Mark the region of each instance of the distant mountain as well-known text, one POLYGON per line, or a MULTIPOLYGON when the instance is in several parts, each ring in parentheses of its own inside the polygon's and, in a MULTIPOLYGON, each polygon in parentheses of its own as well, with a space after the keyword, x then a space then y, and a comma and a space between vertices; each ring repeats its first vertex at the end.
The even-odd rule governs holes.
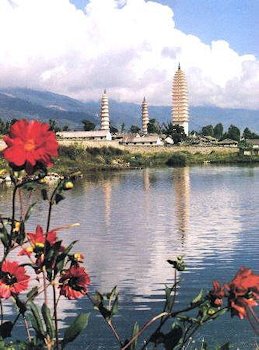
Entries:
POLYGON ((59 124, 63 125, 67 124, 71 127, 75 127, 80 124, 83 119, 87 119, 96 123, 97 121, 95 114, 87 111, 87 108, 79 101, 71 99, 68 97, 48 92, 42 92, 24 89, 0 89, 0 118, 4 119, 21 118, 27 117, 28 118, 34 118, 44 120, 54 119, 59 122, 59 124))
MULTIPOLYGON (((86 118, 98 125, 99 121, 100 101, 84 102, 65 96, 46 91, 39 91, 28 89, 14 88, 16 89, 0 89, 0 117, 6 119, 27 117, 32 118, 37 118, 42 120, 55 119, 62 125, 66 124, 73 128, 77 128, 82 127, 81 121, 86 118)), ((227 109, 208 106, 206 107, 190 107, 190 130, 201 130, 202 126, 210 124, 214 125, 220 122, 227 128, 231 123, 242 129, 248 127, 253 131, 259 133, 259 111, 242 109, 227 109)), ((141 106, 133 103, 121 103, 110 99, 109 103, 111 122, 114 126, 120 127, 123 122, 128 127, 132 125, 141 125, 141 106)), ((149 106, 149 110, 150 118, 155 118, 161 123, 170 121, 171 117, 171 108, 167 106, 149 106)))

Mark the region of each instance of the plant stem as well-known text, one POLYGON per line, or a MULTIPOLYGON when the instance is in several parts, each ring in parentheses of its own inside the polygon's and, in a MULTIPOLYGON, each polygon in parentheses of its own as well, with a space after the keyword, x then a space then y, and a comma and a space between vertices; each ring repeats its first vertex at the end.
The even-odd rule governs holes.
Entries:
MULTIPOLYGON (((126 350, 145 330, 147 328, 157 320, 161 318, 163 318, 163 322, 159 326, 155 332, 153 332, 151 336, 145 344, 141 349, 142 350, 144 350, 147 344, 151 341, 152 337, 152 335, 159 331, 168 318, 173 318, 180 314, 184 312, 187 312, 194 309, 195 308, 200 304, 198 303, 196 304, 185 308, 185 309, 173 312, 163 312, 158 315, 154 317, 149 321, 144 324, 144 325, 134 337, 130 339, 130 341, 122 348, 119 350, 126 350)), ((200 305, 202 303, 201 301, 200 305)))
POLYGON ((20 206, 20 217, 23 218, 23 206, 22 195, 21 188, 19 188, 18 191, 20 206))
MULTIPOLYGON (((157 320, 163 317, 168 316, 170 317, 171 314, 167 312, 163 312, 158 315, 154 317, 150 320, 146 322, 135 336, 131 338, 129 342, 124 346, 119 350, 126 350, 145 330, 147 328, 157 320)), ((145 344, 143 349, 144 349, 150 340, 145 344)))
POLYGON ((58 325, 57 308, 57 304, 56 289, 55 285, 52 285, 53 293, 53 297, 54 313, 55 329, 56 346, 56 348, 57 350, 59 349, 59 345, 58 330, 58 325))
MULTIPOLYGON (((120 346, 124 345, 123 344, 117 331, 112 322, 112 320, 108 320, 101 314, 104 320, 107 324, 111 330, 116 339, 120 346)), ((87 296, 88 298, 94 306, 98 307, 98 306, 95 302, 88 293, 87 296)))
POLYGON ((12 234, 15 226, 15 206, 16 194, 18 187, 15 185, 13 192, 12 199, 12 216, 11 231, 11 236, 12 238, 12 234))
POLYGON ((27 336, 30 343, 31 341, 31 336, 29 331, 29 327, 27 319, 26 319, 24 315, 23 318, 27 334, 27 336))
POLYGON ((2 301, 0 298, 0 305, 1 319, 1 326, 3 323, 3 308, 2 301))

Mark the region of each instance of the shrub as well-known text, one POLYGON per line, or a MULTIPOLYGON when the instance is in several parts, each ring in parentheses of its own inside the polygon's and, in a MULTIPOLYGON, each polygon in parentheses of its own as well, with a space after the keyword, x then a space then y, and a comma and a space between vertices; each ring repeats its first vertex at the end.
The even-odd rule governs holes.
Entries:
POLYGON ((169 166, 185 166, 187 163, 187 155, 185 153, 179 152, 177 152, 173 154, 172 155, 167 161, 166 164, 169 166))

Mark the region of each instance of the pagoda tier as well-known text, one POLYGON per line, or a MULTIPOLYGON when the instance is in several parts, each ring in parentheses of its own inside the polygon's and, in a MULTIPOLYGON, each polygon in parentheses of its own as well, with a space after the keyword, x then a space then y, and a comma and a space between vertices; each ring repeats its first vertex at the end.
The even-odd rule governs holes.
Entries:
POLYGON ((149 121, 148 107, 147 104, 145 97, 144 98, 142 104, 142 130, 143 134, 147 134, 147 128, 149 121))
POLYGON ((106 90, 104 90, 104 92, 102 96, 101 103, 101 110, 100 114, 101 122, 101 130, 110 130, 110 125, 109 110, 109 106, 108 97, 106 93, 106 90))
POLYGON ((173 82, 172 93, 172 122, 174 125, 179 124, 179 125, 184 127, 184 132, 188 135, 189 108, 188 101, 188 93, 187 84, 184 73, 181 69, 179 64, 178 69, 174 76, 173 82))

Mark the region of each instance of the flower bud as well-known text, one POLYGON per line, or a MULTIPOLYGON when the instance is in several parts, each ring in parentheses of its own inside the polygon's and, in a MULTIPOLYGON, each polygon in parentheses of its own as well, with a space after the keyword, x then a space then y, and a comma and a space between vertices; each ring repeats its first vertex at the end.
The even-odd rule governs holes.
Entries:
POLYGON ((63 190, 69 190, 73 188, 74 186, 72 182, 73 181, 66 181, 63 185, 63 190))

